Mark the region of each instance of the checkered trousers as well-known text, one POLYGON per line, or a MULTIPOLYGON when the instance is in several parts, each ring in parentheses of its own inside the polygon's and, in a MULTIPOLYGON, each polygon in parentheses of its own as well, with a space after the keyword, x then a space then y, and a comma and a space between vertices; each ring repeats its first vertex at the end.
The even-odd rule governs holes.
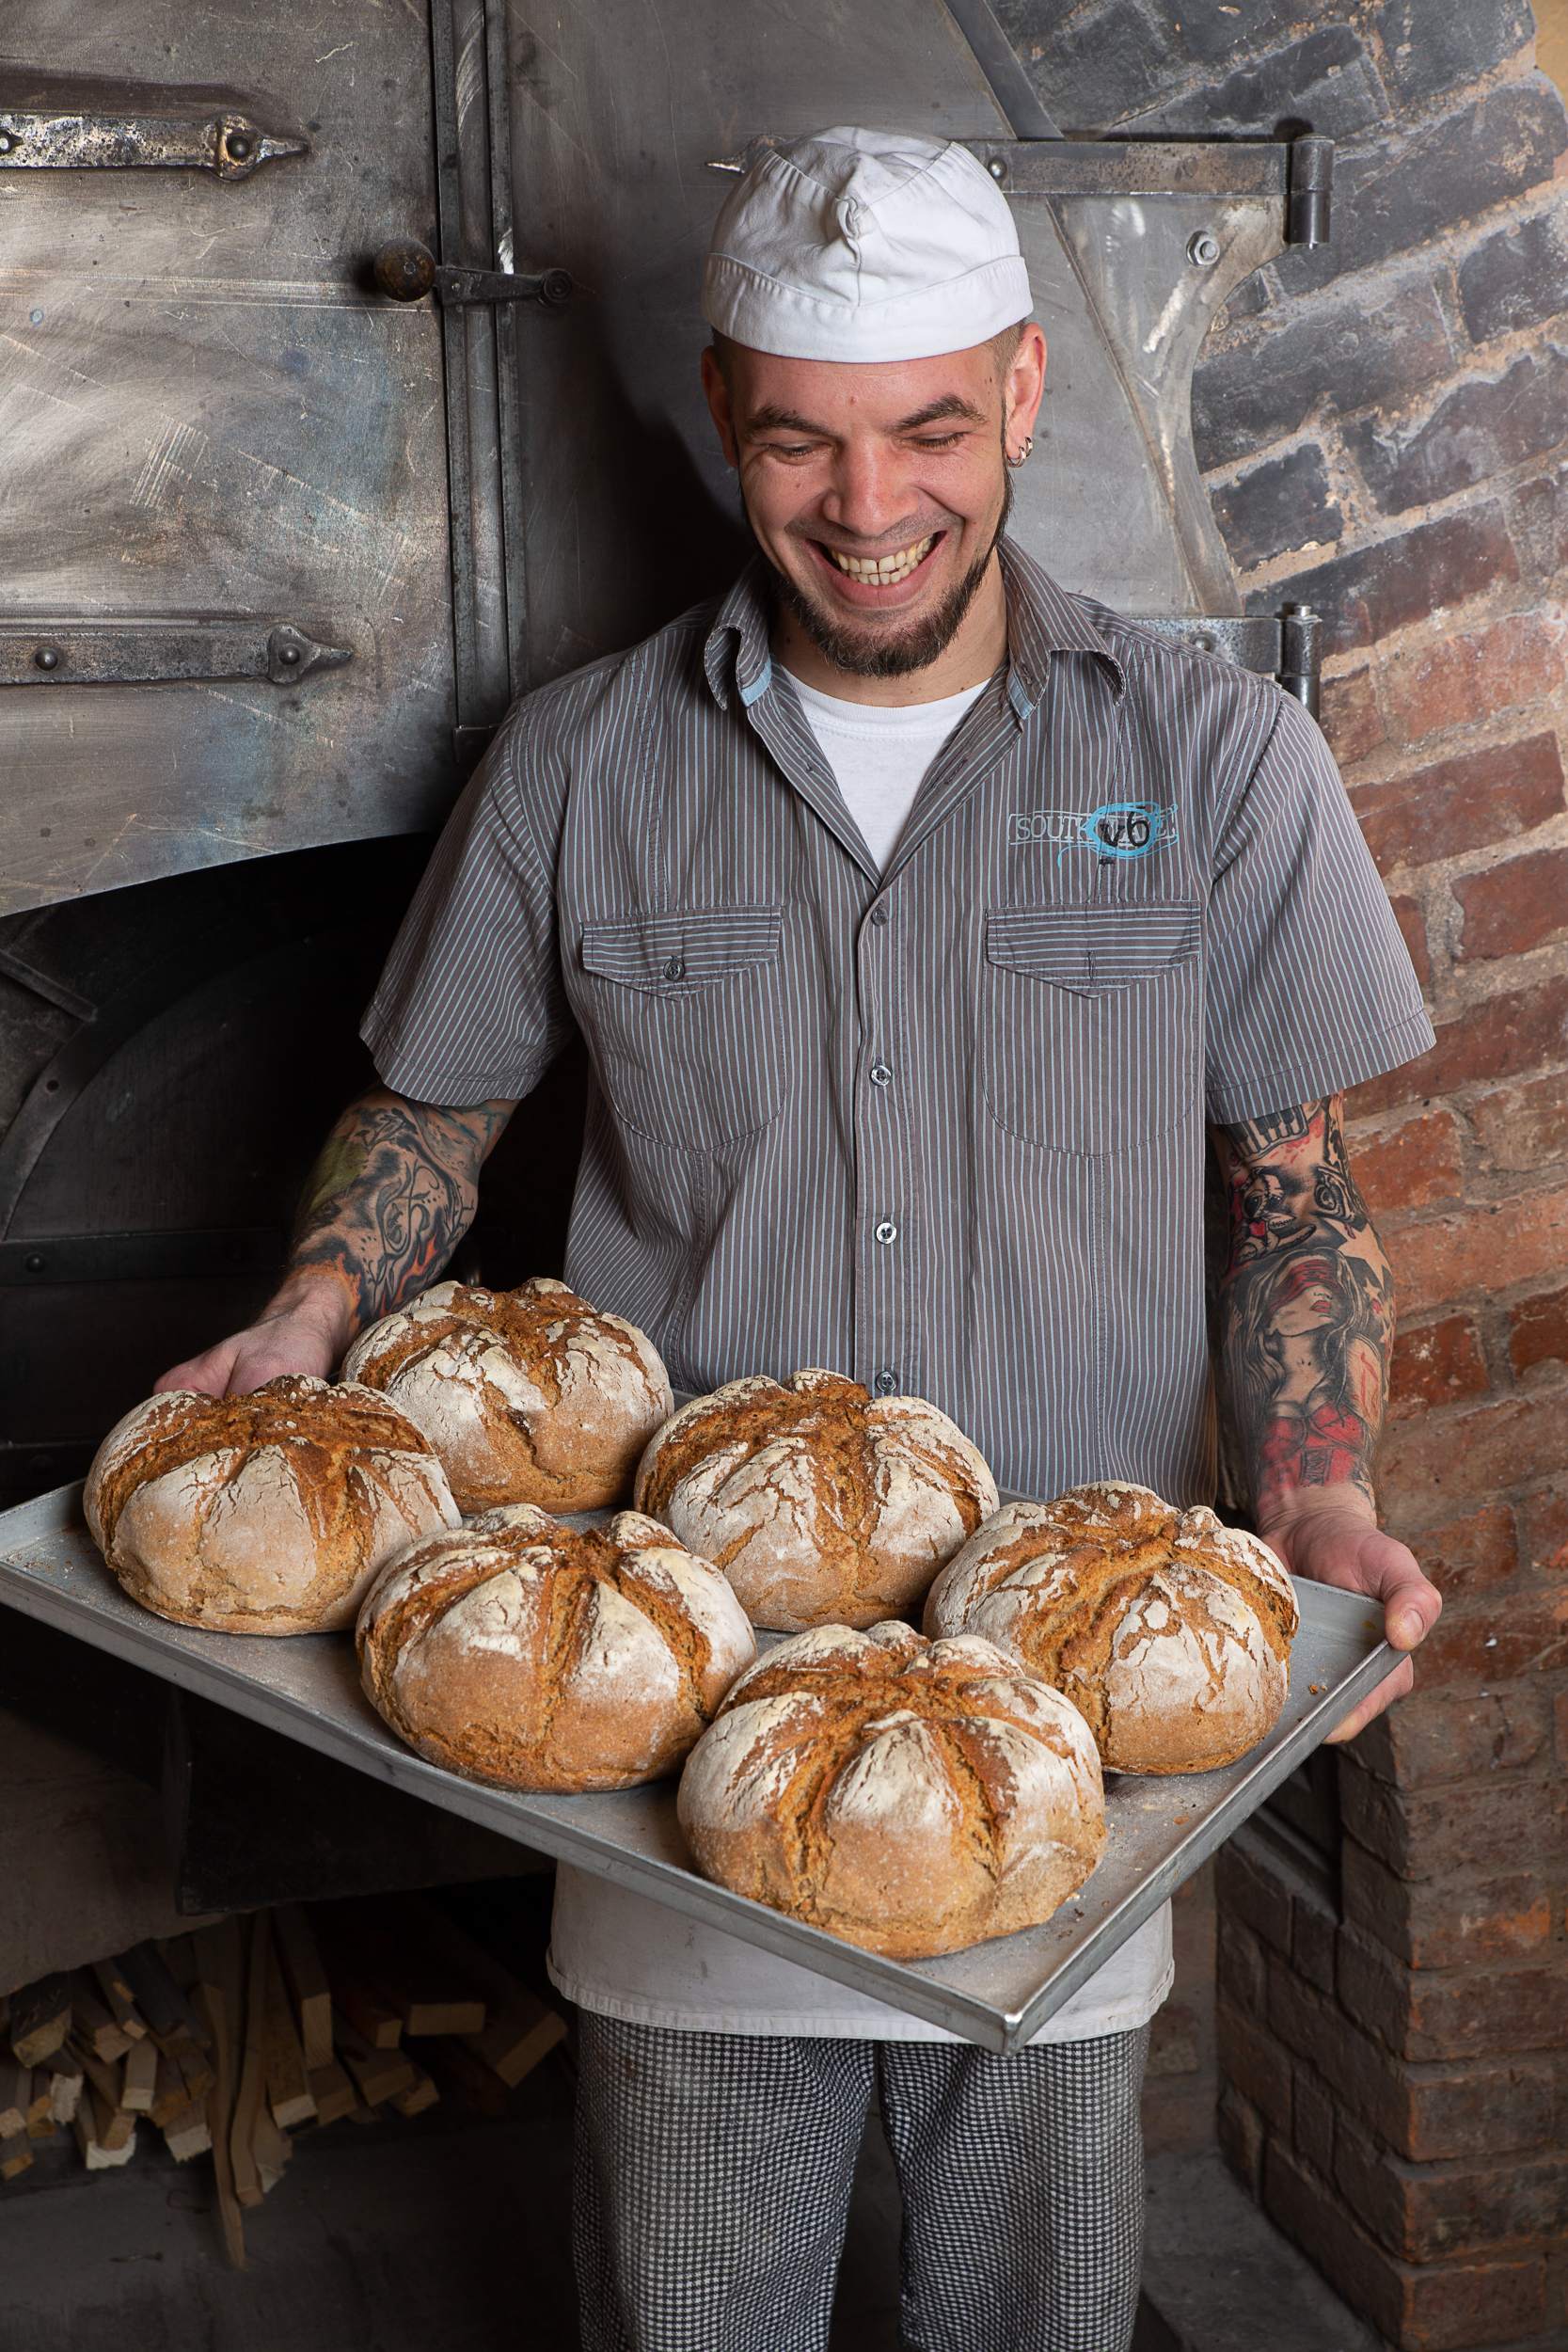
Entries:
POLYGON ((874 2084, 903 2193, 899 2339, 906 2352, 1126 2352, 1133 2326, 1141 2264, 1144 2201, 1139 2099, 1149 2029, 996 2056, 964 2044, 729 2035, 669 2030, 582 2014, 573 2230, 584 2352, 825 2352, 857 2152, 874 2084))

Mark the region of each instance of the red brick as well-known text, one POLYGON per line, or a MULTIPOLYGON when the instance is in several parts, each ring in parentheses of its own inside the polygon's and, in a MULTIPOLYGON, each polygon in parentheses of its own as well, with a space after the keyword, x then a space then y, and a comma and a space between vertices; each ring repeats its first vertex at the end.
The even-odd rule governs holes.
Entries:
POLYGON ((1528 1553, 1537 1569, 1549 1574, 1568 1573, 1568 1487, 1548 1486, 1529 1498, 1527 1506, 1528 1553))
POLYGON ((1417 1665, 1418 1679, 1428 1684, 1449 1683, 1462 1678, 1509 1680, 1529 1674, 1548 1672, 1568 1663, 1568 1592, 1544 1595, 1514 1595, 1505 1606, 1481 1602, 1446 1608, 1438 1625, 1420 1648, 1417 1665))
POLYGON ((1560 689, 1564 674, 1560 650, 1561 625, 1538 612, 1513 613, 1484 628, 1449 637, 1388 660, 1381 676, 1384 701, 1391 718, 1407 737, 1417 739, 1463 723, 1480 721, 1506 708, 1548 702, 1560 689))
POLYGON ((1223 1907, 1223 1897, 1216 1928, 1215 1978, 1219 1991, 1240 2010, 1261 2015, 1266 2008, 1266 1962, 1263 1947, 1250 1930, 1223 1907))
POLYGON ((1270 2142, 1264 2167, 1264 2208, 1352 2303, 1405 2352, 1471 2352, 1471 2348, 1506 2344, 1540 2330, 1545 2315, 1545 2266, 1542 2258, 1412 2265, 1402 2263, 1364 2233, 1342 2200, 1277 2141, 1270 2142))
POLYGON ((1216 1855, 1216 1899, 1223 1912, 1230 1912, 1276 1950, 1288 1954, 1291 1943, 1291 1895, 1276 1873, 1268 1868, 1244 1833, 1221 1847, 1216 1855))
POLYGON ((1421 2061, 1556 2050, 1568 2035, 1568 1972, 1532 1965, 1433 1973, 1409 1969, 1387 1954, 1376 1940, 1349 1926, 1341 1930, 1338 1969, 1338 1997, 1349 2016, 1399 2058, 1421 2061))
POLYGON ((1532 2162, 1418 2166, 1387 2155, 1352 2123, 1338 2136, 1333 2179, 1360 2221, 1395 2255, 1413 2264, 1430 2264, 1447 2256, 1487 2251, 1558 2233, 1568 2179, 1568 2156, 1546 2156, 1532 2162))
POLYGON ((1289 2057, 1267 2028, 1221 1999, 1216 2008, 1216 2046, 1220 2070, 1277 2129, 1288 2132, 1291 2124, 1291 2068, 1289 2057))
POLYGON ((1421 866, 1518 835, 1550 819, 1563 809, 1563 774, 1556 736, 1544 731, 1521 742, 1468 752, 1387 782, 1361 786, 1351 792, 1352 805, 1381 872, 1421 866))
MULTIPOLYGON (((1553 1361, 1568 1363, 1568 1286, 1520 1300, 1508 1310, 1511 1337, 1509 1345, 1510 1360, 1516 1375, 1521 1375, 1538 1365, 1553 1361)), ((1564 1248, 1568 1251, 1568 1234, 1564 1237, 1564 1248)))
POLYGON ((1391 1360, 1389 1397, 1395 1414, 1457 1403, 1487 1392, 1490 1383, 1477 1327, 1469 1314, 1458 1314, 1398 1333, 1391 1360))
POLYGON ((1347 1115, 1354 1120, 1368 1118, 1400 1104, 1445 1095, 1461 1087, 1522 1074, 1546 1063, 1568 1058, 1568 977, 1554 977, 1472 1003, 1455 1021, 1437 1025, 1433 1049, 1400 1068, 1354 1089, 1346 1097, 1347 1115))
POLYGON ((1292 2072, 1292 2140, 1300 2153, 1323 2176, 1332 2177, 1337 2102, 1310 2068, 1299 2064, 1292 2072))
POLYGON ((1502 1486, 1523 1486, 1553 1473, 1568 1457, 1568 1391, 1544 1391, 1544 1394, 1497 1398, 1456 1414, 1391 1423, 1379 1464, 1383 1488, 1405 1518, 1434 1518, 1443 1508, 1455 1508, 1475 1494, 1494 1494, 1502 1486))
MULTIPOLYGON (((1375 1720, 1343 1754, 1340 1775, 1341 1805, 1371 1803, 1371 1792, 1359 1787, 1347 1795, 1348 1775, 1357 1771, 1396 1788, 1413 1790, 1525 1767, 1543 1750, 1549 1737, 1545 1696, 1537 1683, 1528 1682, 1478 1694, 1459 1695, 1444 1690, 1420 1691, 1375 1720)), ((1449 1531, 1438 1528, 1433 1537, 1445 1537, 1449 1531)), ((1424 1550, 1421 1563, 1432 1571, 1424 1550)))
POLYGON ((1407 895, 1395 895, 1389 902, 1419 984, 1424 988, 1432 986, 1433 973, 1423 911, 1418 900, 1407 895))
POLYGON ((1561 1073, 1480 1098, 1472 1107, 1478 1137, 1497 1167, 1510 1169, 1531 1169, 1568 1153, 1568 1073, 1561 1073))
POLYGON ((1345 1919, 1372 1937, 1404 1965, 1426 1970, 1522 1957, 1539 1952, 1550 1940, 1553 1927, 1552 1906, 1537 1874, 1526 1872, 1481 1881, 1446 1880, 1414 1883, 1402 1880, 1352 1838, 1345 1838, 1340 1854, 1345 1919))
POLYGON ((1393 1273, 1396 1297, 1403 1314, 1445 1303, 1475 1289, 1490 1294, 1502 1287, 1560 1272, 1563 1262, 1564 1233, 1568 1232, 1568 1185, 1517 1196, 1498 1202, 1472 1204, 1406 1227, 1384 1237, 1393 1273))
POLYGON ((1320 723, 1338 762, 1343 767, 1358 761, 1386 739, 1370 668, 1363 666, 1345 675, 1322 680, 1320 723))
POLYGON ((1414 621, 1451 609, 1519 577, 1519 563, 1499 502, 1487 501, 1414 527, 1399 534, 1291 576, 1290 582, 1254 591, 1245 601, 1250 612, 1275 612, 1282 591, 1325 615, 1325 651, 1330 654, 1374 644, 1414 621))
POLYGON ((1446 1111, 1408 1119, 1397 1127, 1364 1138, 1352 1138, 1349 1148, 1352 1168, 1362 1195, 1374 1216, 1423 1206, 1458 1196, 1462 1187, 1461 1132, 1454 1115, 1446 1111))
POLYGON ((1542 850, 1455 881, 1451 887, 1464 911, 1463 930, 1455 950, 1455 961, 1492 959, 1528 951, 1568 928, 1568 849, 1542 850))
POLYGON ((1534 1871, 1568 1854, 1568 1791, 1555 1780, 1524 1773, 1492 1774, 1478 1782, 1401 1792, 1347 1759, 1338 1775, 1343 1825, 1353 1837, 1403 1881, 1443 1881, 1481 1862, 1495 1871, 1534 1871))
POLYGON ((1446 1602, 1464 1599, 1507 1583, 1518 1567, 1518 1534, 1514 1514, 1507 1504, 1489 1505, 1439 1527, 1421 1532, 1415 1547, 1424 1572, 1442 1591, 1446 1602))
POLYGON ((1216 2114, 1216 2131, 1222 2153, 1233 2172, 1242 2180, 1256 2202, 1260 2195, 1262 2160, 1266 2135, 1263 2120, 1243 2095, 1227 2084, 1222 2089, 1216 2114))

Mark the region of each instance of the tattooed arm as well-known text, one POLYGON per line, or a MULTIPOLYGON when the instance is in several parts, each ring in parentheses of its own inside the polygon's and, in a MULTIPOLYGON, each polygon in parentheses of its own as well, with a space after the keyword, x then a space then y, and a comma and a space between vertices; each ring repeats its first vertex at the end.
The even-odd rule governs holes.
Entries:
POLYGON ((515 1106, 509 1100, 451 1109, 415 1103, 377 1087, 350 1105, 336 1123, 311 1172, 299 1208, 287 1276, 255 1325, 164 1375, 156 1388, 199 1390, 215 1395, 246 1393, 281 1372, 330 1375, 356 1331, 434 1279, 474 1218, 479 1171, 515 1106))
MULTIPOLYGON (((1252 1482, 1259 1528, 1294 1573, 1373 1596, 1385 1603, 1387 1637, 1395 1648, 1412 1650, 1434 1623, 1441 1602, 1408 1549, 1378 1531, 1370 1464, 1384 1412, 1395 1325, 1390 1272, 1346 1159, 1339 1096, 1215 1131, 1215 1140, 1230 1204, 1230 1258, 1220 1298, 1227 1382, 1252 1482)), ((1412 1686, 1413 1670, 1407 1661, 1332 1736, 1346 1739, 1412 1686)))

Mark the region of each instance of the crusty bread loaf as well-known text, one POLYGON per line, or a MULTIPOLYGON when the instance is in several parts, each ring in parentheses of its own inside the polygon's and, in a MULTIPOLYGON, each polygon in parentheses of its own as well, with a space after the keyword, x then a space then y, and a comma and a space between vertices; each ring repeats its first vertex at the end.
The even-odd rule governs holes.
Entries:
POLYGON ((513 1504, 480 1516, 458 1531, 417 1544, 388 1565, 363 1603, 356 1630, 364 1689, 386 1721, 427 1759, 475 1780, 515 1788, 560 1792, 619 1788, 653 1780, 673 1770, 700 1736, 736 1676, 756 1654, 752 1632, 723 1577, 675 1544, 662 1524, 629 1511, 587 1533, 568 1528, 536 1506, 513 1504))
POLYGON ((1091 1727, 1105 1766, 1141 1775, 1203 1771, 1232 1763, 1272 1730, 1287 1696, 1290 1650, 1299 1617, 1290 1577, 1260 1539, 1225 1525, 1206 1507, 1178 1510, 1143 1486, 1104 1481, 1073 1488, 1049 1502, 1017 1502, 999 1511, 947 1565, 928 1595, 924 1623, 928 1636, 971 1631, 995 1642, 1073 1700, 1091 1727))
POLYGON ((423 1435, 383 1398, 365 1389, 284 1375, 249 1395, 219 1399, 182 1391, 155 1395, 121 1420, 103 1440, 88 1471, 83 1503, 89 1529, 126 1591, 148 1608, 176 1622, 232 1632, 292 1634, 349 1626, 364 1592, 384 1563, 412 1540, 459 1522, 443 1468, 423 1435))
POLYGON ((873 1951, 902 1960, 933 1956, 1044 1921, 1088 1876, 1105 1847, 1101 1774, 1091 1737, 1072 1706, 990 1645, 970 1635, 928 1645, 904 1623, 880 1623, 864 1633, 832 1625, 777 1645, 737 1681, 687 1763, 678 1796, 678 1817, 701 1870, 722 1884, 873 1951))
POLYGON ((442 1460, 461 1510, 470 1514, 511 1502, 533 1502, 565 1513, 609 1506, 627 1497, 639 1455, 673 1407, 666 1367, 644 1334, 619 1317, 597 1312, 562 1282, 539 1276, 508 1293, 443 1282, 361 1333, 344 1360, 343 1375, 383 1391, 426 1434, 442 1460))
POLYGON ((655 1437, 638 1468, 636 1504, 666 1521, 689 1547, 724 1569, 752 1621, 764 1628, 789 1632, 834 1622, 862 1628, 917 1606, 937 1571, 996 1505, 996 1486, 982 1456, 951 1421, 921 1397, 871 1398, 864 1387, 829 1372, 808 1368, 782 1384, 763 1375, 734 1381, 683 1407, 655 1437))

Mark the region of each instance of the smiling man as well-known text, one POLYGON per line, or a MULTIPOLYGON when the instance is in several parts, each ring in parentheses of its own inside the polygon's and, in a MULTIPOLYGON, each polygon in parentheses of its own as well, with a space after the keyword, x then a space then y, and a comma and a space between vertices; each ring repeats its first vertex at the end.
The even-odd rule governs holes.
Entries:
MULTIPOLYGON (((982 1447, 1004 1487, 1044 1495, 1093 1477, 1135 1480, 1185 1505, 1212 1496, 1215 1419, 1204 1314, 1202 1177, 1206 1116, 1232 1191, 1233 1252, 1223 1305, 1230 1380, 1262 1531, 1293 1570, 1380 1597, 1396 1647, 1413 1649, 1439 1605, 1410 1554, 1377 1531, 1370 1475, 1393 1326, 1387 1270, 1344 1157, 1339 1093, 1431 1042, 1412 971, 1320 735, 1279 690, 1066 593, 1006 537, 1008 470, 1027 459, 1047 362, 1007 203, 965 150, 915 137, 841 128, 761 158, 722 209, 706 271, 705 388, 759 552, 726 596, 515 707, 439 844, 365 1025, 384 1084, 344 1114, 311 1183, 290 1278, 260 1324, 168 1375, 166 1384, 244 1391, 281 1370, 328 1371, 357 1327, 436 1277, 471 1216, 484 1152, 576 1027, 594 1073, 565 1270, 572 1286, 651 1333, 682 1388, 817 1364, 935 1401, 982 1447)), ((859 2138, 874 2088, 905 2199, 900 2341, 921 2352, 1125 2352, 1133 2324, 1143 2221, 1138 2101, 1150 2018, 1170 1985, 1168 1915, 1156 1915, 1016 2057, 1001 2058, 564 1867, 558 1877, 551 1974, 583 2011, 575 2233, 589 2352, 822 2352, 859 2138)), ((1340 1735, 1409 1685, 1406 1661, 1340 1735)))

